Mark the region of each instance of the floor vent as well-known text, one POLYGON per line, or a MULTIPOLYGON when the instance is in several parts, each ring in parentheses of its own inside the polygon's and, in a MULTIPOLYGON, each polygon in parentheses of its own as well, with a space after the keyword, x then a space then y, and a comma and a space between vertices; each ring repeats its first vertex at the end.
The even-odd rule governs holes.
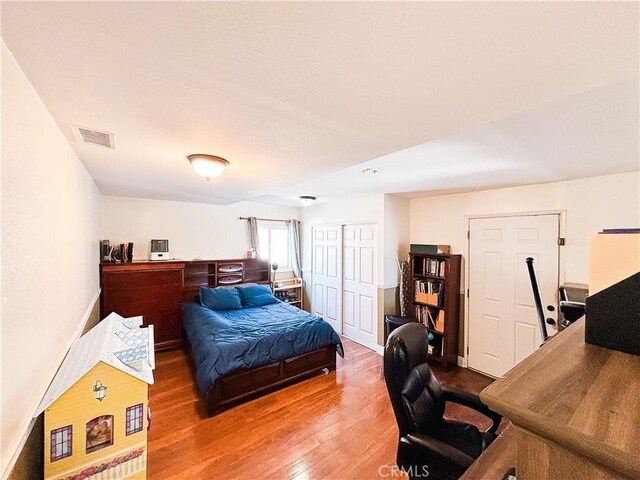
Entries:
POLYGON ((115 141, 115 134, 72 125, 71 128, 77 142, 91 144, 109 148, 114 150, 116 146, 115 141))

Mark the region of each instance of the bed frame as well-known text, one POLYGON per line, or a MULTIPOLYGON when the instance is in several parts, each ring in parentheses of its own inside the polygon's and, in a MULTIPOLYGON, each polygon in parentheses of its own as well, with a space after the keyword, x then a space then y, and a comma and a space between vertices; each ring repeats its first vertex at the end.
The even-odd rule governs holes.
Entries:
MULTIPOLYGON (((331 371, 336 369, 336 346, 331 344, 315 350, 293 357, 286 358, 280 361, 256 367, 236 370, 219 378, 210 388, 205 399, 208 417, 213 416, 233 406, 310 377, 323 371, 331 371)), ((191 345, 187 342, 193 361, 194 357, 191 345)))
MULTIPOLYGON (((324 371, 331 371, 336 369, 336 345, 331 344, 306 353, 261 366, 236 370, 221 377, 211 386, 205 399, 208 417, 213 416, 233 406, 304 379, 324 371)), ((194 376, 196 363, 193 351, 186 335, 182 334, 194 365, 194 376)), ((191 294, 184 296, 186 301, 197 301, 197 295, 191 294)))

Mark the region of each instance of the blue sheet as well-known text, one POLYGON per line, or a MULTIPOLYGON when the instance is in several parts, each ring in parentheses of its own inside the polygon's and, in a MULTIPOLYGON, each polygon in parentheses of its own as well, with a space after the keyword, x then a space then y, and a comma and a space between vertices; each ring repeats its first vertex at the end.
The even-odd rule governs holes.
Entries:
POLYGON ((220 377, 237 369, 255 367, 302 354, 330 344, 336 344, 339 355, 344 356, 340 338, 330 325, 322 318, 282 302, 270 305, 233 310, 215 311, 196 303, 183 303, 183 321, 186 334, 191 344, 196 364, 196 383, 199 394, 204 397, 215 381, 220 377))

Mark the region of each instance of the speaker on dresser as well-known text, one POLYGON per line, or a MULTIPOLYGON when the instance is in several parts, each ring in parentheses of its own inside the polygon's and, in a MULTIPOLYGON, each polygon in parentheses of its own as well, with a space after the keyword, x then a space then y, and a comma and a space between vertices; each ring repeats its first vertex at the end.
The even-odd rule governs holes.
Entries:
POLYGON ((100 261, 102 262, 106 262, 110 261, 110 256, 111 248, 110 241, 108 240, 101 240, 100 245, 100 261))
POLYGON ((152 239, 150 242, 150 260, 166 260, 170 258, 169 251, 169 245, 168 240, 164 239, 152 239))

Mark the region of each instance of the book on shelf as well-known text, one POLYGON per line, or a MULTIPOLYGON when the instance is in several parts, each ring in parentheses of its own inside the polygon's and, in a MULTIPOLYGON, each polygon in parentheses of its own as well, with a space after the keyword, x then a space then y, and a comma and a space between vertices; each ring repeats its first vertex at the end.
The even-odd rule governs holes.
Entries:
POLYGON ((414 285, 415 289, 415 300, 422 303, 427 303, 435 306, 442 307, 444 306, 445 290, 445 286, 442 281, 422 280, 416 280, 414 285))
POLYGON ((427 307, 415 306, 415 314, 416 320, 424 325, 428 328, 434 329, 435 323, 433 318, 427 307))
POLYGON ((440 332, 444 332, 445 326, 445 311, 443 310, 439 310, 437 318, 435 322, 435 330, 436 330, 440 332))
POLYGON ((446 263, 445 259, 441 259, 431 258, 426 257, 421 259, 421 264, 417 267, 421 267, 421 271, 415 272, 418 274, 432 276, 444 277, 445 273, 446 263))
POLYGON ((428 328, 437 332, 444 333, 445 327, 445 314, 444 310, 436 311, 432 311, 431 307, 417 305, 415 308, 415 316, 416 320, 424 325, 428 328))

